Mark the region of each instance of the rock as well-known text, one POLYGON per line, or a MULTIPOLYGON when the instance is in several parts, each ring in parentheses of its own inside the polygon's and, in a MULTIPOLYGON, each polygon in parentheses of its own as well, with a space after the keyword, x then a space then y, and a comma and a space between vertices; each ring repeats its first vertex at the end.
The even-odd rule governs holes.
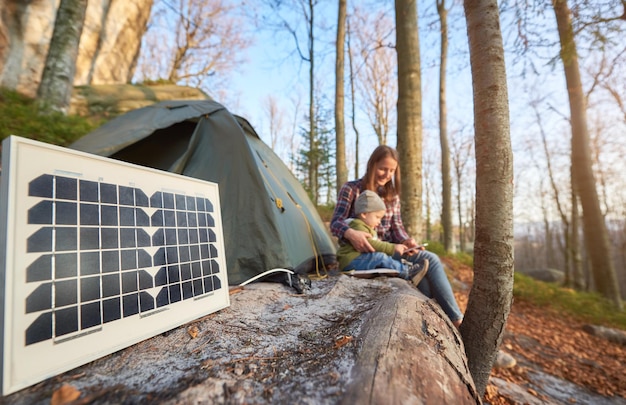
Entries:
MULTIPOLYGON (((75 85, 96 84, 118 84, 130 82, 151 9, 153 0, 89 0, 77 60, 75 85)), ((4 0, 0 17, 0 86, 15 90, 29 97, 35 97, 41 78, 55 21, 58 1, 32 1, 4 0)))
POLYGON ((493 368, 499 368, 503 369, 510 368, 514 367, 517 363, 517 362, 514 357, 507 353, 501 350, 499 350, 496 356, 496 359, 494 363, 493 368))
POLYGON ((598 325, 590 325, 588 324, 583 326, 583 330, 588 333, 592 335, 600 337, 612 342, 622 345, 626 346, 626 332, 618 329, 615 329, 598 325))
POLYGON ((126 84, 131 82, 141 45, 142 38, 147 28, 147 24, 154 0, 115 0, 97 1, 89 0, 85 23, 80 42, 80 50, 77 60, 74 85, 126 84))
POLYGON ((192 87, 173 85, 148 85, 112 84, 108 85, 80 86, 75 88, 73 94, 69 111, 72 114, 93 116, 98 115, 103 115, 110 118, 138 108, 144 107, 165 100, 194 100, 211 99, 202 90, 192 87))
POLYGON ((540 399, 528 392, 527 388, 521 386, 496 377, 490 377, 489 382, 495 386, 500 394, 509 398, 514 401, 514 403, 529 405, 542 405, 559 404, 557 403, 544 398, 540 399))
POLYGON ((563 284, 565 277, 564 272, 560 270, 548 268, 543 269, 519 270, 519 272, 540 281, 546 282, 550 282, 559 284, 563 284))
POLYGON ((0 15, 0 31, 5 34, 0 36, 0 49, 4 49, 0 63, 0 86, 15 90, 30 97, 34 97, 42 75, 46 56, 53 29, 53 23, 56 13, 56 2, 44 1, 27 2, 16 0, 5 0, 0 15))

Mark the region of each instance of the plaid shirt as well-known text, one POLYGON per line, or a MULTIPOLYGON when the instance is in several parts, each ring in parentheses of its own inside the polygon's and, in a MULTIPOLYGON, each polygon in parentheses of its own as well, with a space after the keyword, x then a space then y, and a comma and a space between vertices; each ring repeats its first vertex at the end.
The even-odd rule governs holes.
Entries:
MULTIPOLYGON (((345 183, 340 190, 338 195, 337 202, 333 215, 330 229, 332 234, 342 240, 345 232, 349 227, 346 219, 355 217, 354 208, 354 202, 362 189, 361 179, 345 183)), ((376 230, 380 240, 395 243, 401 243, 410 238, 403 226, 401 217, 399 196, 395 196, 391 202, 385 201, 386 209, 385 214, 376 230)))

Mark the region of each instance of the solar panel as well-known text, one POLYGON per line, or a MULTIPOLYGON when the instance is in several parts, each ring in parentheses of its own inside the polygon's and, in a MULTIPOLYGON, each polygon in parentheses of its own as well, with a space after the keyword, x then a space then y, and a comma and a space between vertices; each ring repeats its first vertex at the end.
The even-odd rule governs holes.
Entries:
POLYGON ((0 219, 0 290, 3 306, 0 316, 2 347, 2 394, 5 395, 230 305, 217 184, 83 153, 18 137, 12 135, 3 142, 0 219))

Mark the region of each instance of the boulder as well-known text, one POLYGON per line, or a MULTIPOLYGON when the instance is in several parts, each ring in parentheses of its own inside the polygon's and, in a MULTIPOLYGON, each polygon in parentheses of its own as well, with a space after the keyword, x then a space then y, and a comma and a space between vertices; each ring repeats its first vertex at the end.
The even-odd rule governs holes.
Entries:
POLYGON ((110 84, 110 85, 77 86, 74 90, 69 111, 72 114, 88 116, 105 116, 110 118, 127 112, 136 109, 150 105, 160 101, 171 100, 196 100, 211 99, 208 95, 201 90, 196 88, 171 84, 155 85, 110 84))
MULTIPOLYGON (((133 75, 142 39, 154 0, 89 0, 83 30, 81 37, 74 81, 75 85, 98 84, 114 84, 129 83, 133 75)), ((59 1, 32 1, 4 0, 0 16, 0 86, 15 90, 29 97, 35 97, 44 67, 56 16, 59 1)))
POLYGON ((89 0, 85 22, 80 42, 80 49, 76 64, 76 74, 74 80, 74 85, 124 84, 131 82, 141 46, 143 36, 145 32, 154 0, 115 0, 97 1, 89 0))
POLYGON ((592 335, 600 337, 607 340, 621 345, 626 346, 626 332, 621 330, 603 326, 599 325, 594 325, 588 324, 583 326, 583 330, 588 333, 592 335))
POLYGON ((565 277, 564 272, 560 270, 549 268, 544 268, 542 269, 519 270, 515 270, 521 273, 540 281, 561 284, 563 284, 565 277))

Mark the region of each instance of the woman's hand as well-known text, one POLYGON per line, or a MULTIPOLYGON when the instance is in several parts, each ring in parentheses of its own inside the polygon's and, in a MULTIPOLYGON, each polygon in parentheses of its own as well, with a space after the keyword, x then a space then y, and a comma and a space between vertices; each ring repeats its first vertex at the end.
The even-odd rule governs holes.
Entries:
POLYGON ((418 245, 416 241, 412 238, 410 238, 405 240, 401 243, 404 245, 408 248, 413 248, 418 247, 418 245))
POLYGON ((405 255, 411 256, 416 254, 420 251, 426 250, 425 245, 418 245, 413 238, 409 238, 403 242, 402 246, 405 246, 405 251, 402 253, 405 255))
POLYGON ((374 252, 375 250, 371 245, 368 240, 371 236, 369 233, 355 230, 350 228, 351 229, 346 230, 343 237, 348 240, 351 244, 358 252, 365 253, 374 252))

